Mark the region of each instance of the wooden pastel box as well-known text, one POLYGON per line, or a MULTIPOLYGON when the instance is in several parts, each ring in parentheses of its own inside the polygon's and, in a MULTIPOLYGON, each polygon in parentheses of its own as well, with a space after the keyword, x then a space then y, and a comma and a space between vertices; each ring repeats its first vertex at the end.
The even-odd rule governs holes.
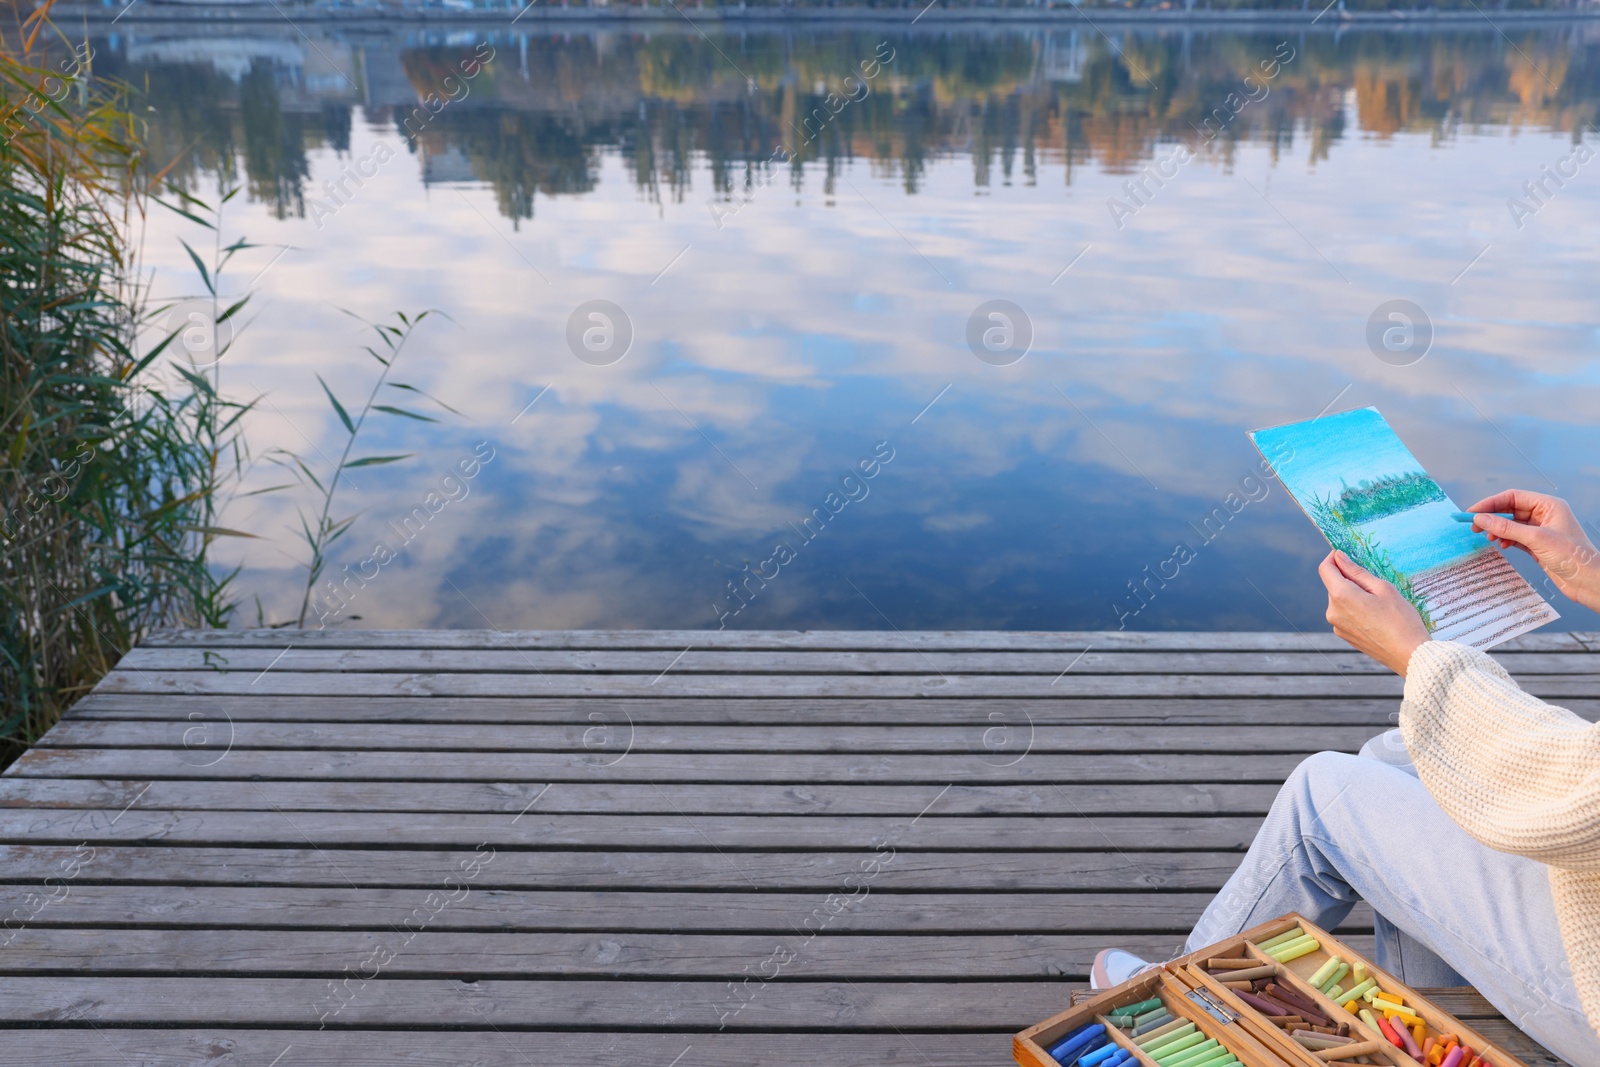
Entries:
POLYGON ((1175 1018, 1195 1023, 1196 1029, 1228 1050, 1245 1067, 1348 1067, 1353 1063, 1387 1067, 1527 1067, 1522 1062, 1304 918, 1289 914, 1146 972, 1120 986, 1099 993, 1022 1032, 1014 1040, 1014 1059, 1024 1067, 1061 1067, 1048 1051, 1066 1036, 1096 1022, 1106 1026, 1107 1036, 1133 1053, 1132 1067, 1158 1067, 1155 1061, 1133 1046, 1122 1029, 1105 1023, 1118 1007, 1158 997, 1175 1018), (1352 968, 1359 963, 1382 992, 1379 1007, 1358 1001, 1354 1012, 1329 997, 1310 980, 1336 957, 1352 968), (1358 1059, 1339 1060, 1340 1045, 1321 1052, 1305 1046, 1321 1042, 1308 1028, 1293 1036, 1284 1026, 1299 1027, 1298 1014, 1269 1017, 1260 1006, 1264 993, 1244 990, 1244 985, 1271 982, 1281 1000, 1265 997, 1271 1003, 1298 1006, 1326 1029, 1342 1029, 1346 1036, 1320 1039, 1370 1049, 1358 1059), (1442 1050, 1457 1051, 1456 1061, 1413 1055, 1396 1040, 1421 1049, 1429 1038, 1442 1050), (1294 947, 1282 943, 1269 952, 1259 946, 1289 936, 1298 928, 1302 932, 1294 947), (1386 1016, 1382 1008, 1388 997, 1397 997, 1407 1009, 1386 1016), (1210 961, 1225 961, 1236 971, 1207 972, 1210 961), (1408 1018, 1414 1028, 1401 1037, 1394 1028, 1408 1018), (1228 983, 1230 972, 1252 976, 1251 980, 1228 983), (1282 961, 1272 952, 1290 952, 1282 961))

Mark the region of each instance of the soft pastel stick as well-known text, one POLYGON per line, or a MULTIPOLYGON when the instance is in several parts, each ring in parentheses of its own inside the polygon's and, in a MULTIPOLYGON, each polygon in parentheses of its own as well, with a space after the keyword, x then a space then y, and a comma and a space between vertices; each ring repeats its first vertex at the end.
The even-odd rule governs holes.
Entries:
POLYGON ((1210 1057, 1221 1044, 1215 1038, 1211 1038, 1176 1055, 1162 1061, 1163 1067, 1187 1067, 1191 1064, 1210 1057))
POLYGON ((1486 512, 1482 513, 1460 512, 1452 512, 1451 517, 1458 522, 1472 523, 1477 514, 1494 515, 1509 519, 1513 519, 1515 514, 1504 512, 1486 512))
POLYGON ((1365 981, 1368 977, 1368 973, 1364 963, 1358 961, 1353 964, 1352 973, 1352 978, 1354 982, 1359 983, 1365 981))
MULTIPOLYGON (((1097 1062, 1100 1067, 1116 1067, 1127 1062, 1132 1055, 1129 1051, 1115 1044, 1106 1046, 1113 1050, 1111 1055, 1097 1062)), ((1085 1058, 1080 1058, 1080 1065, 1084 1062, 1085 1058)))
POLYGON ((1122 1050, 1120 1045, 1110 1042, 1103 1046, 1080 1056, 1078 1060, 1079 1067, 1092 1067, 1110 1059, 1122 1050))
POLYGON ((1225 1047, 1219 1047, 1208 1051, 1206 1055, 1188 1063, 1186 1067, 1213 1067, 1222 1062, 1232 1059, 1232 1053, 1225 1047))
POLYGON ((1308 936, 1278 946, 1268 951, 1268 955, 1279 962, 1288 962, 1316 951, 1321 947, 1314 938, 1308 936))
POLYGON ((1441 1067, 1459 1067, 1463 1056, 1463 1050, 1461 1046, 1457 1046, 1451 1050, 1449 1054, 1443 1060, 1441 1067))
POLYGON ((1264 951, 1268 951, 1275 946, 1296 940, 1305 935, 1303 929, 1297 926, 1290 930, 1255 944, 1264 951))
POLYGON ((1049 1050, 1051 1056, 1061 1063, 1069 1063, 1076 1059, 1081 1053, 1089 1048, 1090 1043, 1105 1036, 1105 1027, 1101 1024, 1090 1024, 1069 1034, 1049 1050))
MULTIPOLYGON (((1368 977, 1363 979, 1344 994, 1346 999, 1358 999, 1364 997, 1366 993, 1376 989, 1378 984, 1372 979, 1368 977)), ((1355 977, 1354 972, 1351 977, 1355 977)))
POLYGON ((1160 1015, 1152 1018, 1145 1023, 1136 1025, 1131 1032, 1131 1036, 1137 1037, 1153 1033, 1164 1028, 1175 1028, 1176 1021, 1169 1012, 1164 1012, 1160 1015))
POLYGON ((1150 998, 1133 1004, 1121 1006, 1116 1009, 1116 1013, 1135 1016, 1144 1014, 1154 1009, 1163 1007, 1163 1003, 1159 996, 1150 998))
POLYGON ((1395 1024, 1394 1029, 1408 1055, 1415 1059, 1421 1059, 1421 1050, 1410 1031, 1403 1025, 1395 1024))
POLYGON ((1186 1026, 1194 1025, 1186 1020, 1175 1019, 1159 1026, 1151 1026, 1149 1030, 1133 1036, 1133 1045, 1140 1047, 1158 1041, 1162 1038, 1186 1026))
POLYGON ((1192 1032, 1145 1049, 1146 1053, 1159 1064, 1175 1053, 1185 1050, 1201 1043, 1206 1040, 1206 1036, 1199 1032, 1192 1032))
POLYGON ((1317 1058, 1329 1061, 1346 1061, 1361 1057, 1380 1053, 1388 1046, 1383 1041, 1364 1041, 1356 1043, 1343 1045, 1328 1049, 1312 1052, 1317 1058))
POLYGON ((1197 1067, 1201 1064, 1209 1064, 1230 1055, 1226 1048, 1222 1048, 1221 1041, 1211 1041, 1210 1046, 1203 1051, 1192 1056, 1181 1056, 1166 1062, 1161 1067, 1197 1067))
POLYGON ((1375 1032, 1381 1032, 1378 1019, 1373 1015, 1372 1011, 1366 1008, 1359 1009, 1359 1018, 1375 1032))
POLYGON ((1348 964, 1341 961, 1328 980, 1322 983, 1311 983, 1319 989, 1326 992, 1343 981, 1350 969, 1348 964))
POLYGON ((1394 1027, 1386 1018, 1379 1018, 1378 1023, 1379 1029, 1387 1040, 1393 1045, 1398 1048, 1404 1048, 1403 1044, 1394 1027))
POLYGON ((1323 990, 1328 997, 1336 1002, 1341 1002, 1345 999, 1345 995, 1342 986, 1335 983, 1323 990))
POLYGON ((1135 1025, 1140 1025, 1162 1015, 1166 1015, 1170 1014, 1164 1005, 1157 1001, 1154 1007, 1137 1013, 1132 1013, 1135 1025))
POLYGON ((1343 962, 1338 956, 1330 956, 1312 975, 1308 980, 1311 985, 1320 989, 1326 986, 1333 978, 1334 973, 1343 962))

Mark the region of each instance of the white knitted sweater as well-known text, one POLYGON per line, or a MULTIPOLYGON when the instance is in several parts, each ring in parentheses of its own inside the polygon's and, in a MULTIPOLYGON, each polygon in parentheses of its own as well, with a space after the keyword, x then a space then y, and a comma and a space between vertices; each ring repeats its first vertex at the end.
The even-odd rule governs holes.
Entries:
POLYGON ((1600 726, 1523 692, 1500 665, 1484 653, 1453 642, 1433 641, 1422 644, 1410 657, 1400 717, 1401 735, 1426 787, 1444 811, 1477 840, 1495 850, 1525 856, 1548 865, 1556 911, 1576 989, 1591 1025, 1600 1033, 1600 726))

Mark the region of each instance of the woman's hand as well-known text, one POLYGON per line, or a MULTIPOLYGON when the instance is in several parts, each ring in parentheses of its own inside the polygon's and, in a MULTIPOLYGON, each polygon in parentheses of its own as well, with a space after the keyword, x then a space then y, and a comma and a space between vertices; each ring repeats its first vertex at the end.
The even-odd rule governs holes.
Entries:
POLYGON ((1404 678, 1412 652, 1431 638, 1417 610, 1393 584, 1370 573, 1336 549, 1324 559, 1318 569, 1329 595, 1326 618, 1338 636, 1404 678))
POLYGON ((1561 498, 1522 490, 1507 490, 1480 501, 1466 510, 1473 512, 1512 512, 1516 521, 1489 514, 1477 515, 1472 526, 1502 548, 1515 546, 1530 554, 1562 592, 1574 601, 1600 611, 1600 554, 1586 535, 1568 503, 1561 498))

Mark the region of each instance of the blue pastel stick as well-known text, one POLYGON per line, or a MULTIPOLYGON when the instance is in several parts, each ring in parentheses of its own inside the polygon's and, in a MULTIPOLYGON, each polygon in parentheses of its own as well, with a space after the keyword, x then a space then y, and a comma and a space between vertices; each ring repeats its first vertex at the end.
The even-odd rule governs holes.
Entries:
POLYGON ((1091 1042, 1098 1038, 1103 1040, 1105 1036, 1105 1027, 1101 1024, 1093 1024, 1073 1032, 1049 1050, 1051 1056, 1060 1063, 1069 1064, 1090 1047, 1091 1042))
POLYGON ((1079 1067, 1093 1067, 1097 1064, 1109 1061, 1123 1050, 1119 1045, 1108 1042, 1106 1045, 1092 1052, 1080 1056, 1078 1061, 1079 1067))
POLYGON ((1514 513, 1496 512, 1477 513, 1465 512, 1452 512, 1452 518, 1456 521, 1460 522, 1471 523, 1478 514, 1493 515, 1509 519, 1514 519, 1514 513))

